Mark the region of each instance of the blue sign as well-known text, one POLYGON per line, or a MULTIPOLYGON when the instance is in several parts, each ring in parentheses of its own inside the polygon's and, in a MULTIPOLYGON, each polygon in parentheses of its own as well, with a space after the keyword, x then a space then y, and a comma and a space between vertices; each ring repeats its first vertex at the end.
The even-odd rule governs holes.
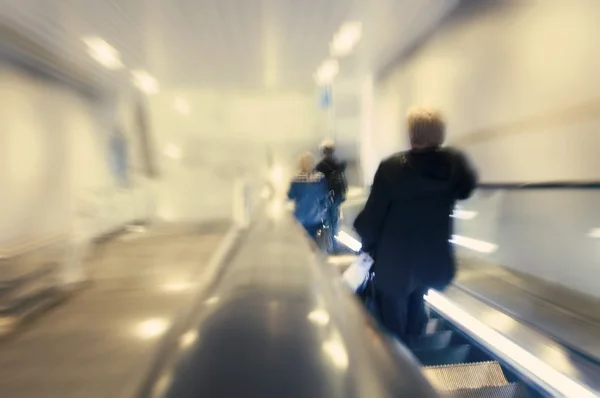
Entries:
POLYGON ((332 99, 331 90, 331 86, 325 86, 321 88, 320 99, 320 105, 322 109, 327 109, 331 107, 332 99))
POLYGON ((124 136, 118 132, 111 135, 109 142, 109 161, 113 174, 121 185, 127 185, 128 181, 128 149, 127 142, 124 136))

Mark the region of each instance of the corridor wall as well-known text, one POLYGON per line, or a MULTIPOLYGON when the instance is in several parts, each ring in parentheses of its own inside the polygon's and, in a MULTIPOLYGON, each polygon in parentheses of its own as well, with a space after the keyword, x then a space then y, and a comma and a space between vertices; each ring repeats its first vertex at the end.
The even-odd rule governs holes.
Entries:
MULTIPOLYGON (((426 39, 404 54, 375 84, 372 157, 379 159, 389 154, 392 148, 399 150, 408 148, 404 118, 407 109, 414 104, 431 105, 442 110, 448 122, 448 142, 467 151, 479 170, 482 183, 577 182, 600 182, 600 57, 600 3, 593 0, 562 1, 540 0, 475 1, 466 0, 426 39)), ((458 221, 456 233, 475 242, 463 251, 488 263, 501 265, 598 297, 595 288, 598 266, 598 189, 561 189, 554 190, 482 190, 471 200, 461 204, 472 218, 458 221)), ((373 175, 375 164, 366 172, 373 175)))
POLYGON ((389 146, 405 147, 403 118, 408 107, 413 104, 426 104, 440 108, 449 120, 449 142, 465 149, 472 155, 481 172, 482 180, 486 182, 515 182, 581 180, 600 180, 600 158, 596 155, 600 144, 600 24, 600 3, 594 0, 562 1, 531 0, 526 2, 511 0, 499 2, 466 1, 426 40, 404 55, 377 85, 375 129, 379 146, 375 149, 380 157, 387 154, 389 146))
POLYGON ((72 235, 74 229, 85 227, 77 222, 87 217, 85 226, 91 234, 96 235, 108 232, 139 216, 135 214, 133 199, 136 195, 130 187, 123 187, 110 170, 109 137, 116 124, 114 102, 89 97, 68 86, 60 84, 35 73, 5 63, 0 65, 0 119, 3 125, 0 141, 1 160, 0 183, 3 188, 3 199, 0 208, 0 246, 9 247, 19 242, 35 241, 49 236, 72 235))

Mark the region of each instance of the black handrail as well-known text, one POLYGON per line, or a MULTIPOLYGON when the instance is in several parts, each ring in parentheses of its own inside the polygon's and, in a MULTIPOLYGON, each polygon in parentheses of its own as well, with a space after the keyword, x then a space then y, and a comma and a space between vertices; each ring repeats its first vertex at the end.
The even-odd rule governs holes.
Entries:
POLYGON ((299 228, 287 213, 276 219, 264 214, 246 233, 231 258, 222 265, 222 271, 210 290, 203 293, 191 315, 170 333, 158 355, 150 373, 138 394, 139 398, 183 398, 203 396, 214 398, 248 397, 325 398, 347 397, 366 398, 393 397, 435 397, 439 396, 424 377, 419 366, 407 350, 382 333, 342 282, 335 269, 325 264, 299 228))
POLYGON ((518 189, 600 189, 600 181, 550 181, 548 182, 542 182, 498 183, 480 183, 478 186, 479 189, 502 189, 506 190, 511 189, 511 190, 518 189))
MULTIPOLYGON (((486 183, 480 183, 477 185, 478 189, 487 190, 518 190, 525 189, 529 190, 542 189, 600 189, 600 181, 550 181, 548 182, 508 182, 486 183)), ((369 186, 365 192, 369 192, 372 186, 369 186)))

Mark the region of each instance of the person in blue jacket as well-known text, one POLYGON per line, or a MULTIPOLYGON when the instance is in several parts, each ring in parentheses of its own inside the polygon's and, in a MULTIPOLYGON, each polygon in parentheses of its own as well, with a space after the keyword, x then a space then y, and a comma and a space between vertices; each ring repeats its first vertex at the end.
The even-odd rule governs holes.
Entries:
POLYGON ((310 153, 306 153, 301 156, 299 163, 300 169, 299 174, 292 179, 288 193, 288 198, 295 202, 294 216, 312 238, 316 240, 319 232, 323 226, 323 222, 326 216, 328 206, 329 196, 328 184, 324 175, 314 170, 314 158, 310 153))

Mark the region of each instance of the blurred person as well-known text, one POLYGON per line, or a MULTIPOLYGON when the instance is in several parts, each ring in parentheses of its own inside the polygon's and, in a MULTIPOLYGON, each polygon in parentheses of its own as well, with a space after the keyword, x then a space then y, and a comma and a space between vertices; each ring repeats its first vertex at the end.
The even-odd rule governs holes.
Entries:
POLYGON ((346 163, 339 160, 335 155, 335 143, 331 140, 326 140, 321 143, 320 149, 323 157, 316 167, 317 171, 325 175, 331 195, 327 215, 327 223, 330 229, 330 252, 334 253, 338 251, 338 246, 335 237, 338 233, 339 229, 340 207, 345 200, 348 186, 345 174, 346 167, 346 163))
POLYGON ((328 204, 328 186, 325 176, 314 169, 314 157, 309 153, 305 153, 300 158, 299 163, 300 173, 292 180, 288 192, 288 198, 295 202, 295 206, 294 215, 297 220, 314 240, 317 240, 318 233, 323 227, 323 223, 327 214, 328 204))
POLYGON ((362 239, 363 250, 374 257, 374 282, 379 316, 383 326, 403 341, 408 342, 408 336, 421 334, 427 321, 423 296, 429 288, 444 289, 455 277, 455 258, 453 249, 449 240, 453 232, 453 220, 450 216, 457 200, 467 199, 476 187, 477 175, 466 156, 457 150, 442 146, 445 139, 445 123, 438 111, 424 108, 412 108, 407 115, 407 125, 411 149, 394 155, 381 162, 375 175, 370 195, 364 208, 355 220, 354 227, 362 239))

